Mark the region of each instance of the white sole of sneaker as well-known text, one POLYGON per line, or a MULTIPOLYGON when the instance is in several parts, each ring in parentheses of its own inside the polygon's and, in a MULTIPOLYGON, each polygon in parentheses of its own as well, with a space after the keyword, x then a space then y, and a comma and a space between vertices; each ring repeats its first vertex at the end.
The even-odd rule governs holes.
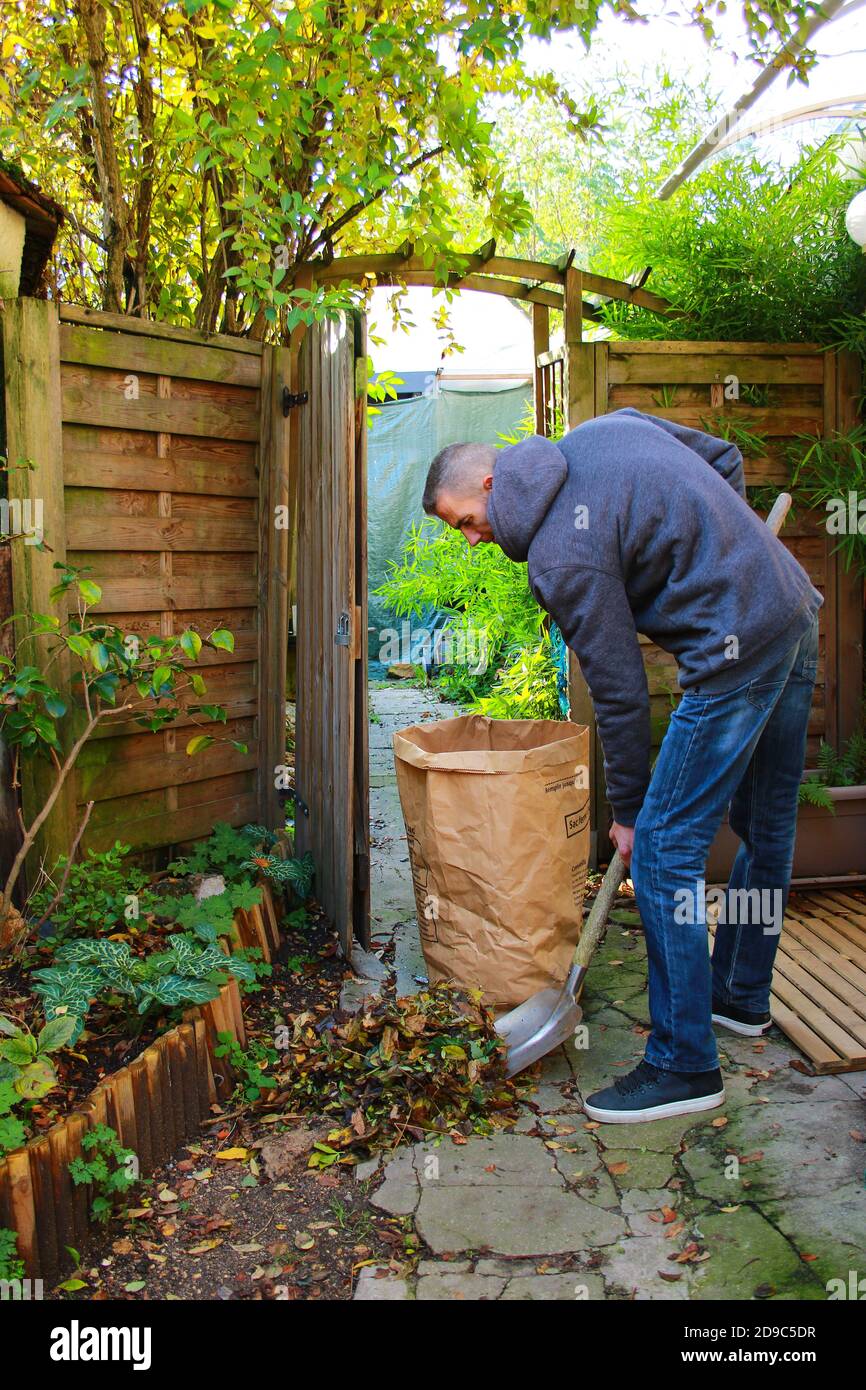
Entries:
POLYGON ((606 1123, 628 1123, 645 1122, 713 1109, 723 1104, 725 1100, 725 1091, 711 1095, 632 1111, 620 1111, 610 1110, 584 1103, 584 1111, 590 1119, 606 1123))
POLYGON ((744 1036, 760 1036, 772 1026, 772 1019, 763 1024, 746 1024, 714 1013, 711 1020, 731 1032, 744 1036))

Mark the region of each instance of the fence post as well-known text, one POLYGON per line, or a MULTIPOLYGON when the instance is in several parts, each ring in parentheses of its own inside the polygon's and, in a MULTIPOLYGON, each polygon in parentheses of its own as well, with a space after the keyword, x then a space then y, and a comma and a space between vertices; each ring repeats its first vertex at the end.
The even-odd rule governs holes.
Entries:
MULTIPOLYGON (((606 411, 606 399, 601 409, 596 399, 596 380, 599 345, 582 342, 582 310, 583 278, 580 271, 569 266, 565 269, 564 320, 565 353, 564 360, 564 425, 567 431, 606 411)), ((589 728, 590 846, 589 866, 595 870, 600 856, 604 857, 608 844, 603 759, 590 692, 575 655, 569 652, 569 701, 571 718, 589 728)))
MULTIPOLYGON (((837 710, 836 747, 840 750, 858 727, 861 718, 863 677, 863 611, 864 581, 854 565, 847 573, 839 554, 828 556, 828 564, 835 564, 837 571, 837 601, 836 680, 837 710)), ((858 355, 849 351, 839 351, 833 354, 825 352, 825 394, 828 384, 832 383, 834 399, 825 403, 825 435, 830 432, 826 427, 828 416, 832 418, 832 427, 841 434, 848 434, 860 421, 859 401, 862 388, 862 369, 858 355), (832 357, 835 357, 835 372, 828 371, 832 357)))
POLYGON ((543 371, 538 364, 538 357, 549 351, 550 344, 549 323, 549 308, 546 304, 532 303, 532 313, 534 368, 534 395, 535 433, 544 436, 547 432, 545 414, 543 371))
MULTIPOLYGON (((45 545, 30 544, 23 538, 12 542, 12 581, 18 658, 43 668, 50 648, 50 638, 25 639, 34 613, 51 614, 65 621, 65 606, 49 599, 50 591, 59 576, 55 566, 66 562, 66 539, 62 460, 62 422, 58 316, 56 303, 28 298, 7 301, 2 314, 9 500, 31 505, 31 516, 40 516, 45 545)), ((40 833, 29 862, 29 885, 35 881, 35 865, 41 860, 50 872, 59 854, 69 852, 74 835, 76 803, 71 775, 40 833)), ((21 759, 20 774, 24 820, 28 826, 43 805, 54 780, 54 768, 47 759, 27 756, 21 759)), ((69 660, 63 653, 52 665, 49 679, 68 702, 70 689, 69 660)), ((69 713, 59 726, 60 743, 68 742, 72 719, 69 713)))

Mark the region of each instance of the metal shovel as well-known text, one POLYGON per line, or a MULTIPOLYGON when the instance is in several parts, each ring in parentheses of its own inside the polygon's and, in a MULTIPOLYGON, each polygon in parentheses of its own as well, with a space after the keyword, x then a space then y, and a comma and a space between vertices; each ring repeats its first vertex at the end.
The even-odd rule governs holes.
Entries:
POLYGON ((561 988, 551 987, 538 992, 524 1003, 501 1017, 496 1023, 496 1030, 508 1045, 507 1076, 513 1076, 545 1055, 571 1037, 582 1018, 582 1009, 577 1001, 592 957, 602 935, 608 914, 625 875, 625 867, 618 850, 611 861, 582 931, 568 976, 561 988))
MULTIPOLYGON (((582 931, 568 976, 561 988, 551 987, 538 992, 521 1005, 502 1016, 496 1023, 496 1030, 507 1043, 507 1076, 513 1076, 547 1054, 571 1036, 582 1018, 582 1010, 578 1002, 588 968, 603 933, 608 914, 626 872, 618 850, 612 858, 582 931)), ((767 526, 778 536, 792 501, 789 494, 781 493, 766 520, 767 526)))

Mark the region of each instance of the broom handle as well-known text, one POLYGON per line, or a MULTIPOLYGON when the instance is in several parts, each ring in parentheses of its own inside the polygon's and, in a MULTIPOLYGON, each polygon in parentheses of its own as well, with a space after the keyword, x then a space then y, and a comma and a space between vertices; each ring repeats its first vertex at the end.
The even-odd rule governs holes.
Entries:
MULTIPOLYGON (((583 979, 603 933, 607 918, 620 886, 626 875, 626 870, 618 849, 611 860, 595 899, 575 950, 572 966, 566 982, 566 989, 577 998, 583 979)), ((774 535, 778 536, 792 503, 790 494, 783 492, 777 498, 766 520, 766 524, 774 535)))

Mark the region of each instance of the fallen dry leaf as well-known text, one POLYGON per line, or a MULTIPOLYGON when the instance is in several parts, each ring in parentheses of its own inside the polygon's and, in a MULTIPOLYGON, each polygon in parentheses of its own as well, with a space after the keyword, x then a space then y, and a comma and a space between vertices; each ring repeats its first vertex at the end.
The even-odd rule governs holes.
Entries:
POLYGON ((672 1262, 680 1263, 695 1262, 701 1255, 700 1248, 696 1242, 689 1242, 682 1251, 669 1257, 672 1262))

